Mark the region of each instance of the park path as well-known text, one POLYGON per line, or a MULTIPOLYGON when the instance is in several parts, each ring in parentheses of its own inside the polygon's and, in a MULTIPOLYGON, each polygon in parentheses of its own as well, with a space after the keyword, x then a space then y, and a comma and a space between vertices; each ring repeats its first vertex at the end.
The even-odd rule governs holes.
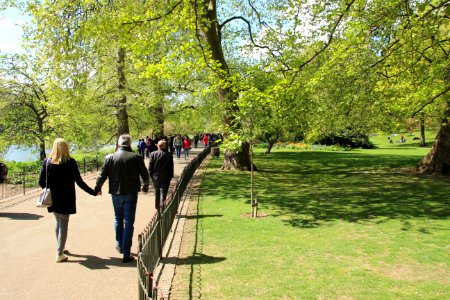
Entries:
MULTIPOLYGON (((137 298, 137 271, 135 263, 123 264, 121 255, 115 251, 115 244, 113 220, 114 216, 107 181, 103 187, 103 195, 96 197, 87 194, 77 187, 77 214, 70 216, 68 238, 65 248, 69 250, 69 261, 62 263, 55 263, 56 245, 54 230, 54 216, 45 209, 35 207, 34 202, 39 192, 38 190, 22 196, 1 200, 0 209, 0 299, 124 299, 128 300, 137 298)), ((132 250, 132 254, 136 254, 137 244, 137 235, 142 231, 154 214, 154 195, 151 187, 148 194, 139 193, 132 250)), ((187 163, 204 148, 192 148, 189 160, 174 160, 175 176, 171 183, 175 183, 187 163)), ((91 173, 83 177, 88 186, 94 187, 97 173, 91 173)))

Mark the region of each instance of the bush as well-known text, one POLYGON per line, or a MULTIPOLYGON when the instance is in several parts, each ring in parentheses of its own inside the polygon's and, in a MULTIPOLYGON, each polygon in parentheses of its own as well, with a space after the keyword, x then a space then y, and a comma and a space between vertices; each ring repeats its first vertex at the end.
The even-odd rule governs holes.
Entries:
POLYGON ((368 135, 360 133, 355 133, 347 130, 343 130, 319 137, 316 143, 319 144, 331 146, 332 145, 336 145, 345 147, 356 148, 371 149, 375 148, 374 144, 370 141, 368 135))

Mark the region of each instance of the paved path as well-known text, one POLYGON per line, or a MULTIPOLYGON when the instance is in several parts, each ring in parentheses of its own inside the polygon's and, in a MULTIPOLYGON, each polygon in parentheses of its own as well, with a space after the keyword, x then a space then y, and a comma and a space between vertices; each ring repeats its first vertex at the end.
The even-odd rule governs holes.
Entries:
MULTIPOLYGON (((137 299, 137 270, 135 264, 123 264, 121 255, 114 250, 115 242, 113 220, 113 209, 106 181, 103 187, 103 196, 95 197, 87 194, 77 187, 77 214, 71 215, 66 247, 69 251, 69 261, 62 263, 55 263, 56 245, 54 230, 54 216, 45 209, 35 207, 34 203, 39 191, 8 199, 0 200, 0 299, 127 299, 137 299)), ((154 214, 153 204, 154 198, 152 188, 148 194, 139 194, 133 242, 132 253, 136 254, 138 233, 142 231, 154 214)), ((183 159, 175 160, 175 176, 178 177, 189 161, 183 159)), ((97 175, 93 173, 84 177, 85 181, 93 188, 97 175)), ((191 158, 204 149, 202 147, 191 151, 191 158)), ((177 182, 175 177, 171 183, 177 182)))

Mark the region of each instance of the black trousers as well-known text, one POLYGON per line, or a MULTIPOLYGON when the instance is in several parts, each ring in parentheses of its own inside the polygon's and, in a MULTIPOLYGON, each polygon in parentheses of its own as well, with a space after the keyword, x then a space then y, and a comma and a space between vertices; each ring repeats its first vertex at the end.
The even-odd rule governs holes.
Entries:
POLYGON ((155 208, 158 209, 162 206, 162 204, 166 199, 169 188, 170 182, 168 183, 162 181, 157 178, 152 178, 153 185, 155 189, 155 208))

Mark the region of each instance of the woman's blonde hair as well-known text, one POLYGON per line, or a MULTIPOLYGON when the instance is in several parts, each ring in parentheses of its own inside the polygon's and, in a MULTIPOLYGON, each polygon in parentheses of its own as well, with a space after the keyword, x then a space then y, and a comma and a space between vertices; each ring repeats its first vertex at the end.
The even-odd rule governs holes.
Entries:
POLYGON ((69 160, 70 158, 69 150, 69 146, 67 142, 63 139, 61 138, 57 138, 53 143, 51 153, 50 151, 49 159, 50 157, 52 163, 55 164, 61 164, 69 160))

